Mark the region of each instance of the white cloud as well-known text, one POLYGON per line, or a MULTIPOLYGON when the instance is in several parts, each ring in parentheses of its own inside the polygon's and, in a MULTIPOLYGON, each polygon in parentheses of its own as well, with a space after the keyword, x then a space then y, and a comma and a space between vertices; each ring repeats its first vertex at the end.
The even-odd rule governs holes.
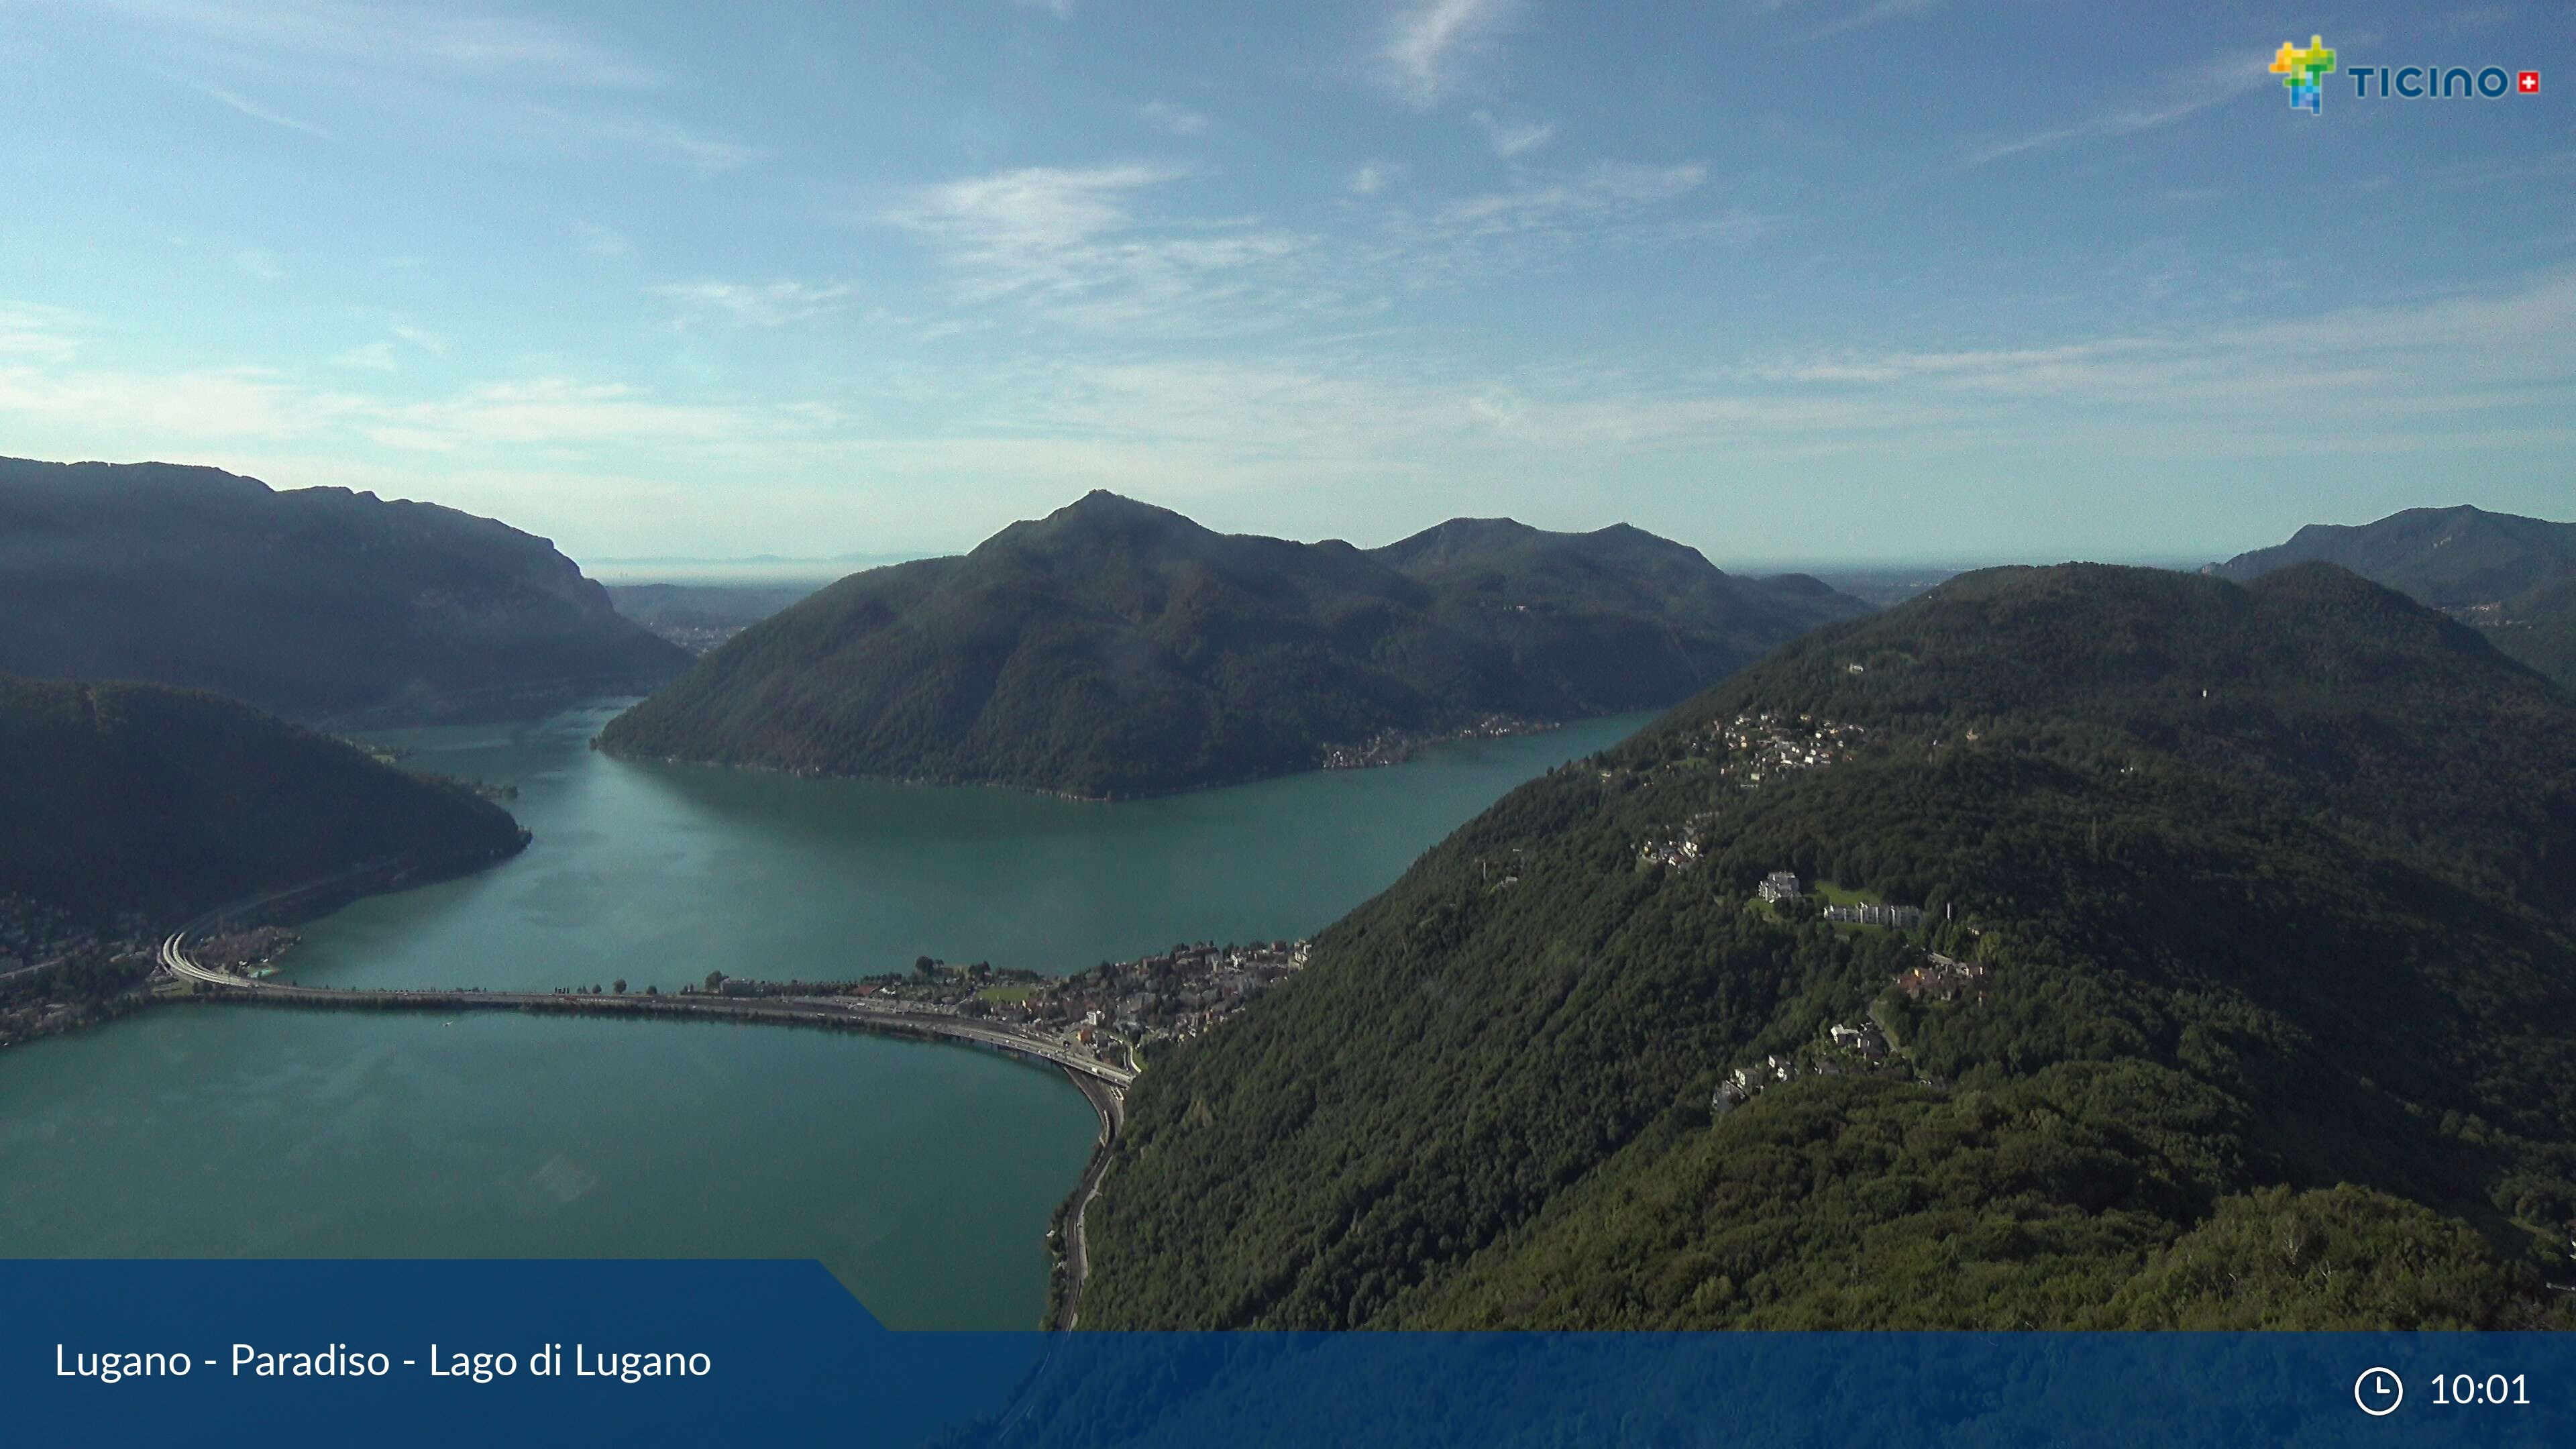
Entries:
POLYGON ((840 310, 854 290, 845 283, 818 284, 781 281, 765 284, 710 282, 655 287, 656 294, 692 310, 717 312, 749 326, 774 327, 815 318, 840 310))
POLYGON ((1489 52, 1519 10, 1519 0, 1409 0, 1392 17, 1380 58, 1386 80, 1398 98, 1417 109, 1431 109, 1459 86, 1464 68, 1489 52))
POLYGON ((347 350, 332 359, 337 366, 378 371, 392 371, 397 368, 393 342, 380 340, 347 350))
POLYGON ((1454 237, 1553 229, 1604 216, 1667 203, 1703 186, 1707 168, 1697 164, 1680 164, 1661 167, 1605 162, 1580 171, 1546 178, 1505 191, 1487 193, 1448 204, 1434 213, 1433 222, 1439 232, 1454 237))
POLYGON ((1362 195, 1374 195, 1386 190, 1402 178, 1406 169, 1396 163, 1372 161, 1355 169, 1349 178, 1348 187, 1352 192, 1362 195))
POLYGON ((96 7, 194 32, 205 41, 237 49, 291 54, 316 59, 589 88, 645 88, 663 83, 652 68, 587 40, 565 27, 529 17, 470 12, 448 5, 375 5, 336 0, 94 0, 96 7))
POLYGON ((2070 124, 1984 145, 1969 152, 1959 164, 1969 170, 2024 153, 2080 142, 2131 135, 2171 125, 2276 82, 2261 55, 2248 52, 2223 55, 2195 70, 2169 77, 2157 94, 2070 124))
POLYGON ((1164 101, 1153 101, 1139 108, 1138 114, 1144 119, 1178 136, 1188 137, 1205 133, 1209 127, 1208 118, 1202 113, 1164 101))
MULTIPOLYGON (((1797 38, 1810 41, 1837 36, 1933 8, 1940 0, 1876 0, 1874 2, 1806 32, 1797 38)), ((1777 10, 1785 7, 1773 3, 1765 8, 1777 10)))
MULTIPOLYGON (((540 148, 581 157, 613 147, 655 157, 709 178, 765 159, 766 149, 699 130, 640 108, 677 89, 661 71, 567 26, 541 19, 437 4, 359 4, 346 0, 70 0, 117 16, 108 44, 153 68, 252 77, 265 90, 329 97, 342 116, 376 115, 416 136, 500 145, 518 153, 540 148)), ((211 99, 265 122, 327 139, 340 137, 252 94, 243 82, 199 86, 211 99)))
POLYGON ((971 306, 1011 302, 1048 321, 1099 330, 1202 336, 1274 329, 1317 303, 1296 271, 1312 240, 1244 218, 1168 221, 1141 213, 1147 197, 1187 174, 1169 167, 1129 164, 1085 169, 1025 168, 920 188, 879 217, 929 240, 953 275, 956 301, 971 306))
POLYGON ((623 258, 636 252, 634 243, 626 234, 612 227, 590 221, 574 220, 568 228, 576 246, 586 254, 603 259, 623 258))
POLYGON ((396 325, 391 329, 395 337, 435 356, 444 357, 448 354, 448 345, 445 339, 437 334, 410 325, 396 325))
POLYGON ((1477 110, 1471 117, 1485 133, 1496 155, 1508 159, 1546 144, 1555 135, 1557 127, 1554 123, 1507 123, 1497 120, 1489 111, 1477 110))
POLYGON ((327 141, 337 141, 337 137, 329 131, 255 103, 227 90, 211 87, 200 87, 204 94, 237 112, 270 125, 298 132, 327 141))
POLYGON ((81 321, 78 315, 61 308, 34 304, 0 302, 0 360, 35 358, 53 362, 67 361, 78 349, 75 332, 81 321))

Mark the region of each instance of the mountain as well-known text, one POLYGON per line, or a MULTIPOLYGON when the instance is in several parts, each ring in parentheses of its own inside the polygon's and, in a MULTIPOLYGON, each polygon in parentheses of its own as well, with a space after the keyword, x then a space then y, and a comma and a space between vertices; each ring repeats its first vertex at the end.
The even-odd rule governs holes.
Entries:
POLYGON ((526 839, 508 813, 458 785, 408 774, 340 743, 215 695, 147 685, 0 680, 0 875, 0 898, 16 896, 101 926, 129 913, 165 924, 213 907, 381 861, 428 873, 486 862, 516 852, 526 839))
POLYGON ((2297 562, 2334 562, 2479 627, 2499 649, 2567 685, 2576 688, 2576 523, 2559 523, 2460 506, 2407 510, 2362 526, 2309 525, 2280 546, 2242 554, 2210 571, 2241 582, 2297 562))
POLYGON ((54 464, 0 458, 0 672, 32 677, 141 680, 216 691, 290 718, 352 727, 534 716, 596 694, 641 693, 686 668, 688 653, 616 614, 605 592, 545 540, 447 508, 327 487, 277 493, 259 481, 206 468, 165 465, 54 464))
POLYGON ((1875 617, 1822 627, 1665 715, 1629 741, 1516 790, 1315 941, 1309 966, 1215 1033, 1154 1044, 1090 1218, 1083 1327, 1976 1328, 2566 1326, 2576 1233, 2576 701, 2493 651, 2475 631, 2336 567, 2306 563, 2240 585, 2208 576, 2083 565, 1970 573, 1875 617), (1820 882, 1834 895, 1926 908, 1919 928, 1819 920, 1820 882), (1755 888, 1785 869, 1811 894, 1773 906, 1755 888))
POLYGON ((1695 551, 1624 526, 1584 535, 1550 534, 1506 520, 1457 520, 1380 549, 1217 534, 1171 512, 1098 491, 1044 519, 1012 525, 965 556, 918 561, 852 575, 710 652, 689 675, 610 723, 600 744, 621 754, 838 774, 999 783, 1101 797, 1193 788, 1316 767, 1330 746, 1360 746, 1389 732, 1445 732, 1494 715, 1553 721, 1667 705, 1814 624, 1864 608, 1811 579, 1744 580, 1719 572, 1695 551))

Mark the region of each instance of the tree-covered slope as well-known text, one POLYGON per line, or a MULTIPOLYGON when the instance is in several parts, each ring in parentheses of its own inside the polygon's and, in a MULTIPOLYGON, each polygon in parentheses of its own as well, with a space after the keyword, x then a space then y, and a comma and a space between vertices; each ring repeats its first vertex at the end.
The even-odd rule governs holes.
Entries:
POLYGON ((1315 767, 1327 746, 1359 744, 1386 730, 1449 730, 1491 713, 1551 721, 1669 704, 1815 623, 1862 608, 1809 579, 1758 581, 1727 577, 1693 551, 1626 528, 1579 536, 1545 533, 1506 521, 1459 521, 1381 550, 1217 534, 1168 511, 1098 492, 1042 520, 1013 525, 964 557, 914 562, 855 575, 743 633, 602 732, 602 746, 626 754, 828 773, 992 782, 1094 795, 1129 795, 1233 781, 1315 767))
POLYGON ((1815 631, 1605 753, 1517 790, 1316 941, 1309 968, 1218 1033, 1155 1049, 1091 1220, 1084 1326, 2311 1326, 2535 1323, 2558 1309, 2576 1201, 2576 704, 2456 623, 2340 570, 2311 564, 2241 586, 2213 578, 2088 566, 1970 574, 1882 615, 1815 631), (1754 886, 1778 869, 1930 910, 1922 931, 1851 928, 1754 901, 1754 886), (1896 989, 1929 949, 1984 971, 1947 1000, 1896 989), (1877 1024, 1896 1048, 1879 1065, 1827 1043, 1829 1026, 1877 1024), (1740 1066, 1772 1078, 1744 1105, 1717 1114, 1711 1093, 1740 1066), (1770 1056, 1836 1069, 1776 1080, 1770 1056))
POLYGON ((525 842, 512 817, 462 786, 403 773, 346 745, 213 695, 145 685, 90 685, 0 678, 0 895, 19 895, 102 926, 129 914, 166 923, 215 906, 383 861, 425 871, 458 868, 511 854, 525 842))
POLYGON ((2576 525, 2460 507, 2411 509, 2362 526, 2310 525, 2283 545, 2239 555, 2213 571, 2240 582, 2300 562, 2333 562, 2447 612, 2485 631, 2499 649, 2576 688, 2576 525))
POLYGON ((688 653, 617 614, 603 589, 544 540, 452 509, 327 487, 276 493, 261 482, 211 469, 155 464, 52 464, 0 458, 0 672, 39 678, 130 679, 212 690, 305 722, 374 725, 537 716, 584 696, 642 692, 685 669, 688 653))

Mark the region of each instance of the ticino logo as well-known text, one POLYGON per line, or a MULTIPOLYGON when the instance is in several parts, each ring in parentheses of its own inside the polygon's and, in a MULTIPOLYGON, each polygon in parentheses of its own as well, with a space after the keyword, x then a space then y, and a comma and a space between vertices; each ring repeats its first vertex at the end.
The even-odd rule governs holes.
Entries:
MULTIPOLYGON (((2540 89, 2539 71, 2501 68, 2350 66, 2343 72, 2352 78, 2356 98, 2496 99, 2509 95, 2538 96, 2540 89)), ((2325 76, 2337 70, 2337 54, 2314 35, 2306 47, 2283 41, 2270 67, 2288 91, 2290 108, 2321 116, 2325 76)))

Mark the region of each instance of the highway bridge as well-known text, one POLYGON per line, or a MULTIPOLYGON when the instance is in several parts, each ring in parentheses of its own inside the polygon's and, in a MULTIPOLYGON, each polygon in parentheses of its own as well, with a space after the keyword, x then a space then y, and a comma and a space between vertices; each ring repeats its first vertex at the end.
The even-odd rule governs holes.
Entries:
POLYGON ((1050 1063, 1120 1093, 1136 1079, 1133 1071, 1103 1062, 1067 1044, 999 1024, 934 1013, 889 1009, 842 997, 729 997, 697 994, 659 995, 312 987, 260 980, 202 966, 187 955, 185 930, 163 939, 158 952, 159 964, 173 976, 207 989, 207 994, 280 1005, 419 1010, 517 1010, 634 1018, 737 1021, 824 1026, 908 1036, 952 1039, 996 1048, 1050 1063))

